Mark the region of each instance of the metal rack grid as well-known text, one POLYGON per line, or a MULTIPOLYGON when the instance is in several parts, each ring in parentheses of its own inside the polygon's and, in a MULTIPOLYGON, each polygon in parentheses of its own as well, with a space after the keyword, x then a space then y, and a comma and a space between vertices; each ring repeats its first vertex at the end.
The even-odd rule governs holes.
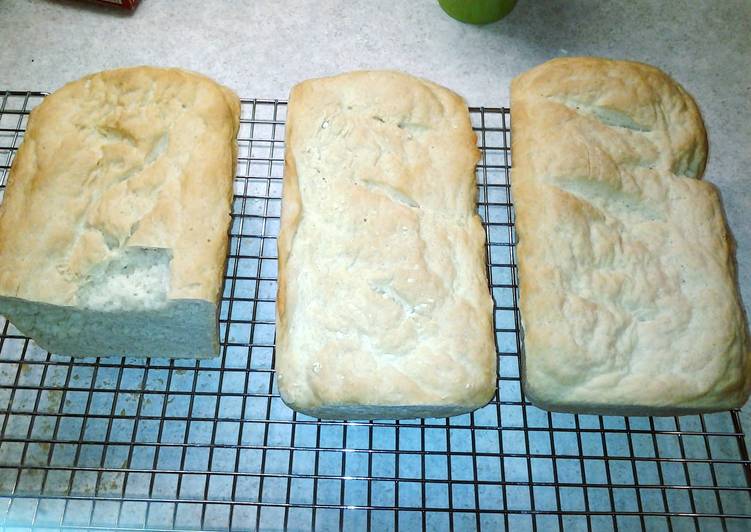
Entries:
MULTIPOLYGON (((489 405, 473 413, 448 419, 358 422, 321 421, 291 411, 280 401, 273 378, 274 304, 286 103, 278 100, 244 100, 242 111, 231 245, 221 315, 222 355, 218 359, 198 361, 122 358, 71 359, 44 352, 0 317, 0 525, 11 527, 162 529, 309 529, 536 530, 639 530, 748 529, 751 517, 751 466, 737 412, 670 418, 578 416, 543 412, 523 400, 519 379, 519 347, 513 217, 509 188, 509 110, 473 107, 471 114, 483 156, 477 170, 478 208, 487 232, 490 282, 496 304, 495 322, 499 359, 499 391, 489 405)), ((38 92, 4 92, 0 109, 0 195, 31 109, 45 96, 38 92)))

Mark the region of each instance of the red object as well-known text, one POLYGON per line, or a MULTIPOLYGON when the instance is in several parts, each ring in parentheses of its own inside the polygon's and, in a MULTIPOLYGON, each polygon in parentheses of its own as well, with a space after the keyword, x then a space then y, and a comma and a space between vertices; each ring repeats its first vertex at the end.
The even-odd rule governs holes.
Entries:
POLYGON ((117 7, 130 10, 134 10, 137 6, 139 4, 139 0, 89 0, 100 4, 107 5, 113 7, 117 7))

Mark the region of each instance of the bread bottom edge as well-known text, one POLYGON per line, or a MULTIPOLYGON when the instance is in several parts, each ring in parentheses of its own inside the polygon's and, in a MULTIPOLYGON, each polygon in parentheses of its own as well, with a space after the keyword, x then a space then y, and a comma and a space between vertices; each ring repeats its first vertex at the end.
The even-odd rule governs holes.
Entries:
POLYGON ((525 380, 523 380, 523 392, 526 399, 538 408, 551 412, 566 413, 583 415, 623 416, 646 417, 668 417, 714 413, 740 408, 745 402, 730 401, 721 405, 691 406, 669 405, 660 406, 650 405, 644 405, 600 403, 564 402, 556 403, 543 399, 536 395, 534 391, 530 390, 525 380))
POLYGON ((438 418, 442 418, 466 414, 486 405, 488 400, 480 404, 462 405, 371 405, 349 404, 312 407, 290 404, 282 395, 282 400, 292 409, 306 415, 320 419, 333 420, 348 420, 353 421, 403 419, 438 418))
POLYGON ((139 357, 204 359, 219 356, 218 319, 216 307, 210 301, 189 299, 171 300, 163 307, 151 309, 133 309, 112 311, 82 308, 26 300, 13 297, 0 297, 0 312, 23 334, 29 337, 42 348, 54 354, 76 357, 139 357))

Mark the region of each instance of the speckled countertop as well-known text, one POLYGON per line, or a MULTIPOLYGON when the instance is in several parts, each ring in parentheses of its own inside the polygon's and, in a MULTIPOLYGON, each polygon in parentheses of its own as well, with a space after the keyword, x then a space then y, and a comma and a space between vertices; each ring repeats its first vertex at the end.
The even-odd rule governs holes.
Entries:
MULTIPOLYGON (((702 109, 712 144, 706 178, 721 189, 729 223, 736 239, 741 289, 747 310, 751 301, 751 176, 751 3, 746 1, 545 1, 521 0, 511 15, 499 23, 477 28, 448 19, 433 0, 407 1, 400 0, 304 2, 257 0, 252 2, 193 0, 144 0, 133 15, 72 1, 6 0, 0 2, 0 88, 20 90, 51 90, 92 71, 127 65, 144 64, 179 66, 200 71, 233 88, 243 97, 286 98, 290 87, 299 80, 353 69, 396 68, 423 76, 456 90, 472 105, 499 106, 509 104, 509 82, 514 75, 550 58, 568 55, 598 55, 644 61, 664 69, 692 93, 702 109)), ((746 431, 751 430, 751 418, 745 416, 746 431)))

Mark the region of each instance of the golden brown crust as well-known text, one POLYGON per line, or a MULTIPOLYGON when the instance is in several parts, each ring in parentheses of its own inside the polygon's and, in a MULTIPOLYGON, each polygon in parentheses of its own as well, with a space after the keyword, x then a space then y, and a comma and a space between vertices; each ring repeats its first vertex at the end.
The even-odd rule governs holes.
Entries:
POLYGON ((201 75, 174 69, 138 67, 97 73, 67 85, 48 97, 32 112, 24 140, 12 167, 4 202, 0 208, 0 312, 44 348, 65 355, 207 357, 219 354, 217 319, 227 250, 236 154, 236 134, 239 123, 239 101, 233 93, 201 75))
POLYGON ((77 305, 76 292, 92 269, 129 247, 160 248, 172 250, 170 299, 203 299, 217 302, 223 279, 235 168, 236 134, 239 124, 239 100, 232 92, 201 75, 176 69, 138 67, 99 72, 64 86, 46 98, 31 114, 26 134, 13 165, 0 215, 0 295, 60 305, 77 305))
POLYGON ((525 392, 533 402, 548 409, 574 412, 662 414, 709 411, 738 406, 747 399, 751 383, 748 331, 740 305, 730 239, 717 192, 711 184, 700 181, 706 161, 707 138, 698 109, 684 89, 656 68, 638 63, 591 58, 567 58, 550 61, 516 78, 512 84, 512 189, 516 210, 521 313, 524 327, 525 392))
POLYGON ((341 418, 404 417, 458 414, 486 404, 495 389, 495 350, 492 325, 492 304, 485 275, 484 233, 475 209, 474 165, 479 157, 466 106, 459 96, 432 83, 395 72, 356 72, 335 77, 307 81, 292 88, 288 111, 284 192, 279 247, 279 290, 277 300, 277 337, 276 368, 281 396, 291 407, 316 416, 341 418))

